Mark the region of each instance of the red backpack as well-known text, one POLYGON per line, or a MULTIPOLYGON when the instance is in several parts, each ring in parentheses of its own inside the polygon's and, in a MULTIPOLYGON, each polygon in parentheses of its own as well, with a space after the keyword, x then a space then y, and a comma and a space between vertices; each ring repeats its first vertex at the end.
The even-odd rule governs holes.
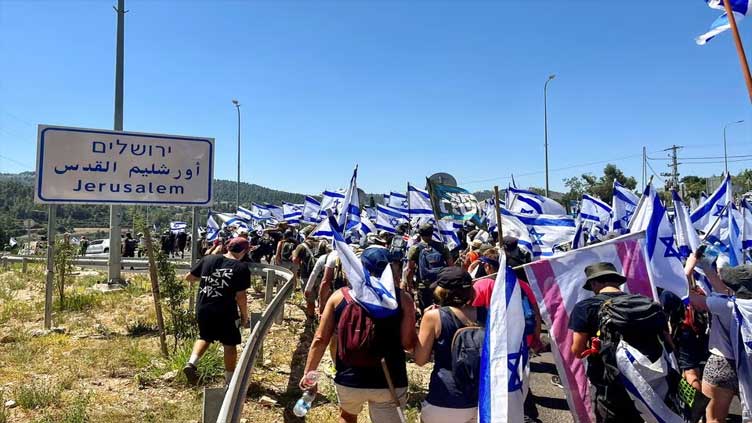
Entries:
POLYGON ((376 345, 376 330, 374 321, 363 307, 353 300, 347 287, 341 289, 346 303, 340 317, 337 327, 338 357, 347 367, 370 367, 379 366, 380 360, 376 353, 378 349, 376 345))

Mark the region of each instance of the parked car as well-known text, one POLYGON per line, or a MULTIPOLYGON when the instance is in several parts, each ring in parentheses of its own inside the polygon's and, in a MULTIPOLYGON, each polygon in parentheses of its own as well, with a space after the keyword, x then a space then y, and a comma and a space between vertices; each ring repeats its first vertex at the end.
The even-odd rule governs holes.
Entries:
POLYGON ((86 250, 86 255, 104 254, 109 253, 110 247, 110 239, 98 239, 96 240, 92 240, 86 250))

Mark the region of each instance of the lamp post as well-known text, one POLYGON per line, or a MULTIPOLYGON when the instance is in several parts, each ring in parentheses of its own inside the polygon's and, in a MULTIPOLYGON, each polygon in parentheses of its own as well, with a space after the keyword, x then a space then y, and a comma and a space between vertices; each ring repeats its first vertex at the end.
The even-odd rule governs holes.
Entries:
POLYGON ((740 124, 744 122, 744 120, 738 120, 740 121, 730 122, 724 125, 723 133, 724 151, 724 157, 725 171, 728 175, 728 167, 727 152, 727 148, 726 135, 727 127, 734 124, 740 124))
POLYGON ((240 128, 241 121, 240 108, 240 104, 237 99, 233 99, 232 102, 235 106, 237 111, 238 124, 237 129, 237 174, 236 197, 236 210, 240 209, 239 208, 239 199, 240 177, 240 171, 241 167, 240 163, 241 155, 240 157, 241 137, 240 128))
POLYGON ((547 121, 547 89, 549 82, 555 78, 555 74, 551 74, 546 81, 544 85, 544 139, 545 161, 545 193, 546 197, 549 197, 549 173, 548 158, 547 121))

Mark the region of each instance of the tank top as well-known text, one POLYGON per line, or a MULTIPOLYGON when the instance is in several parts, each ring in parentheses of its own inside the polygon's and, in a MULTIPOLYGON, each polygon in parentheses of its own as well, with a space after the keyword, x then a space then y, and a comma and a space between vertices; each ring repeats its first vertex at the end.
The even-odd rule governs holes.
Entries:
MULTIPOLYGON (((441 307, 439 311, 441 326, 441 333, 434 341, 433 349, 434 359, 434 367, 430 377, 428 393, 426 401, 431 404, 439 407, 463 409, 478 407, 478 393, 469 393, 462 390, 456 385, 452 371, 452 354, 451 349, 452 341, 456 331, 461 328, 448 307, 441 307)), ((483 322, 485 308, 476 307, 476 319, 483 322)))
MULTIPOLYGON (((383 319, 374 319, 376 331, 376 345, 384 345, 383 354, 395 388, 402 388, 408 386, 405 354, 400 336, 402 315, 401 302, 398 301, 398 313, 391 317, 383 319)), ((336 370, 335 383, 341 385, 354 388, 377 389, 389 389, 381 365, 366 367, 351 367, 346 365, 337 357, 335 364, 336 370)), ((335 309, 335 331, 340 318, 347 302, 343 299, 335 309)), ((401 293, 397 288, 395 297, 400 298, 401 293)))

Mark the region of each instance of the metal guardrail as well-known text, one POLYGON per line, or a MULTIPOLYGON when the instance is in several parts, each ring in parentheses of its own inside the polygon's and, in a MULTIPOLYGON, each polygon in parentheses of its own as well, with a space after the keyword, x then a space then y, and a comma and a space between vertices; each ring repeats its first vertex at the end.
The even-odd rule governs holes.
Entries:
POLYGON ((253 367, 256 362, 265 337, 272 325, 276 321, 280 322, 286 300, 292 293, 297 279, 291 271, 283 267, 261 264, 251 264, 250 267, 253 274, 263 273, 266 278, 266 295, 267 305, 260 319, 253 327, 251 334, 244 347, 220 408, 217 423, 239 423, 242 413, 253 367), (271 292, 274 286, 278 287, 276 294, 272 299, 271 292), (278 281, 284 283, 278 285, 278 281))
MULTIPOLYGON (((7 266, 7 263, 27 263, 46 262, 46 258, 37 256, 4 256, 0 258, 0 264, 4 270, 7 266)), ((79 266, 108 266, 108 259, 104 257, 100 258, 87 258, 86 256, 73 258, 73 264, 79 266)), ((143 266, 148 268, 148 260, 144 259, 125 259, 121 260, 121 266, 143 266)), ((176 269, 183 270, 190 270, 190 265, 188 262, 171 259, 176 269)))

